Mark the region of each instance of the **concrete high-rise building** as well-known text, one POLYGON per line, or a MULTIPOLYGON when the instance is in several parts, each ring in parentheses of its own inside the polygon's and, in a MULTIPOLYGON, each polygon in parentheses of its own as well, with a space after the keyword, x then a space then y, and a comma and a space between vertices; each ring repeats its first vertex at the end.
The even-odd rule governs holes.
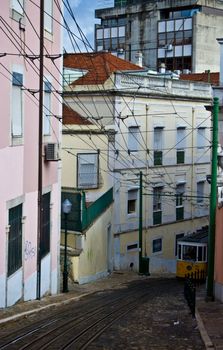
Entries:
POLYGON ((158 69, 165 66, 167 70, 171 70, 190 71, 195 73, 202 72, 206 70, 215 71, 219 71, 219 47, 215 39, 222 36, 223 28, 223 1, 213 0, 159 0, 155 1, 149 0, 114 0, 114 7, 110 8, 99 9, 95 11, 95 17, 101 20, 101 23, 95 25, 95 47, 96 51, 108 51, 112 53, 135 63, 142 64, 152 69, 158 69))

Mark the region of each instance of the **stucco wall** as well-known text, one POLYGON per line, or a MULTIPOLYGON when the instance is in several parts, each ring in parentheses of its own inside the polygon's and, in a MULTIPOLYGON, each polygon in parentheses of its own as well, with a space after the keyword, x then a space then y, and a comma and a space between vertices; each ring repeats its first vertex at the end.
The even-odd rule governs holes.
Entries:
MULTIPOLYGON (((143 231, 142 256, 149 258, 149 267, 150 273, 176 273, 176 257, 175 252, 176 234, 183 233, 185 234, 194 232, 197 229, 208 224, 208 217, 199 219, 184 221, 167 225, 162 225, 155 227, 149 227, 143 231), (162 238, 162 251, 155 253, 152 252, 152 245, 153 239, 162 238)), ((128 250, 127 247, 132 244, 138 243, 138 230, 136 231, 115 234, 115 240, 116 240, 114 253, 116 269, 125 270, 130 270, 130 263, 134 263, 133 269, 138 272, 138 249, 128 250), (117 250, 119 250, 119 254, 116 255, 117 250)))
POLYGON ((109 257, 111 258, 113 251, 113 241, 112 237, 108 238, 108 229, 111 224, 112 206, 111 206, 100 216, 86 232, 82 240, 82 247, 83 249, 79 257, 71 257, 72 266, 71 267, 74 280, 81 284, 89 282, 105 276, 109 273, 110 266, 113 265, 113 261, 108 261, 109 257), (109 255, 108 250, 111 250, 109 255))
POLYGON ((194 32, 193 41, 193 67, 197 67, 196 68, 193 73, 198 73, 203 72, 208 69, 212 72, 219 72, 220 62, 220 50, 219 45, 216 39, 222 37, 222 27, 223 17, 210 15, 206 15, 202 13, 198 13, 197 15, 193 17, 193 34, 194 32))
MULTIPOLYGON (((0 191, 1 195, 0 202, 0 230, 1 234, 0 243, 0 286, 1 292, 0 307, 11 305, 20 299, 28 300, 36 298, 37 233, 38 177, 38 139, 39 117, 39 105, 38 94, 31 94, 27 89, 35 89, 38 93, 39 85, 39 66, 35 60, 27 59, 20 55, 22 49, 27 54, 38 54, 40 41, 33 28, 39 28, 39 11, 35 4, 25 3, 26 14, 30 19, 24 18, 24 31, 20 30, 18 18, 14 17, 10 7, 13 2, 8 1, 1 4, 0 14, 12 29, 11 33, 5 34, 1 32, 0 36, 2 50, 7 53, 14 53, 15 55, 7 55, 2 59, 0 68, 2 93, 2 120, 0 134, 0 150, 1 172, 0 191), (11 276, 7 276, 8 263, 7 259, 8 241, 8 210, 19 204, 23 204, 22 221, 22 267, 11 276), (23 137, 18 140, 13 139, 11 131, 12 103, 12 71, 23 74, 22 104, 23 108, 23 137), (14 39, 10 40, 12 31, 14 31, 14 39)), ((58 292, 58 263, 59 259, 58 250, 60 236, 59 225, 60 195, 60 164, 56 162, 43 162, 43 193, 51 191, 51 245, 52 253, 46 269, 47 274, 42 276, 42 293, 58 292)), ((44 57, 44 75, 52 84, 52 90, 60 92, 62 79, 58 69, 62 70, 62 57, 53 63, 50 59, 44 57)), ((62 35, 61 26, 54 21, 52 37, 45 32, 44 45, 48 54, 62 53, 62 35)), ((50 142, 60 143, 60 124, 57 118, 51 117, 51 135, 43 138, 43 143, 50 142)), ((51 102, 51 114, 58 116, 62 114, 61 98, 52 91, 51 102)), ((60 15, 54 6, 54 18, 60 22, 60 15)))

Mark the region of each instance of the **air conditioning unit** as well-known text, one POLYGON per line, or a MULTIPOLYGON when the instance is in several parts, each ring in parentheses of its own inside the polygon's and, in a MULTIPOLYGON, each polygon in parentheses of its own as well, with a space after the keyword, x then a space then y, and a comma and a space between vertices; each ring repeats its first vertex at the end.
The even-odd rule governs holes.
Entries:
POLYGON ((59 148, 57 143, 48 143, 46 144, 45 145, 45 161, 58 161, 59 159, 59 148))

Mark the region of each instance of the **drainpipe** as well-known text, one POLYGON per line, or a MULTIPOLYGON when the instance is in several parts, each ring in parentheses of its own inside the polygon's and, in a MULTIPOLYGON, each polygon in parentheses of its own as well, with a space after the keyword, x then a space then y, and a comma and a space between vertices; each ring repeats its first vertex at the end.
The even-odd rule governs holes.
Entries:
POLYGON ((214 293, 213 289, 214 281, 214 267, 215 245, 215 219, 216 211, 217 189, 217 159, 218 137, 218 118, 219 102, 217 97, 214 97, 212 129, 213 127, 212 136, 212 155, 211 178, 211 183, 210 206, 209 228, 208 237, 208 268, 206 301, 214 301, 214 293))
POLYGON ((143 273, 142 268, 142 171, 140 171, 140 185, 139 202, 139 273, 143 273))
POLYGON ((39 116, 38 151, 38 212, 37 235, 37 292, 36 290, 37 299, 41 299, 41 249, 40 242, 41 244, 42 221, 42 210, 43 212, 42 204, 43 206, 42 199, 42 155, 43 121, 43 82, 44 52, 44 0, 41 0, 40 3, 40 49, 39 72, 39 116))
POLYGON ((220 69, 219 84, 221 86, 223 86, 223 38, 218 38, 217 40, 220 45, 220 69))

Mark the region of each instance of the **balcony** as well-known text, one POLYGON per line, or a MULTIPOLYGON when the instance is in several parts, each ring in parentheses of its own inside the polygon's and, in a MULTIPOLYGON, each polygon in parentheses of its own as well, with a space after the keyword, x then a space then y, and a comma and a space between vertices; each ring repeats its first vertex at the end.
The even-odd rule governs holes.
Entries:
MULTIPOLYGON (((113 188, 111 188, 95 201, 91 205, 87 206, 86 200, 84 191, 83 193, 62 192, 62 196, 61 201, 63 202, 66 198, 70 200, 72 204, 72 208, 71 212, 68 216, 67 225, 67 229, 70 231, 74 231, 81 232, 85 230, 112 204, 113 200, 113 188)), ((64 217, 62 213, 61 218, 61 229, 64 231, 65 227, 64 217)))

